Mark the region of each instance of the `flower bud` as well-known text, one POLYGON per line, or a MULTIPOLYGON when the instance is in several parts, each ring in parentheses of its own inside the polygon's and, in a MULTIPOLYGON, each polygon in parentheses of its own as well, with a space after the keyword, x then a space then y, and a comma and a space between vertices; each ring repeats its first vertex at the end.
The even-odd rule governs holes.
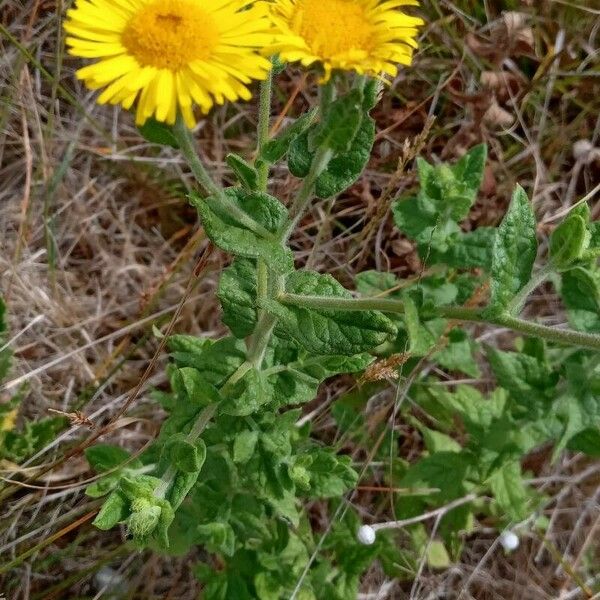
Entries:
POLYGON ((375 542, 376 538, 376 532, 374 528, 368 525, 364 525, 359 528, 357 534, 357 538, 360 543, 364 545, 371 545, 375 542))
POLYGON ((518 536, 514 532, 510 531, 504 531, 500 537, 500 543, 503 547, 506 552, 510 552, 515 550, 519 547, 520 541, 518 536))
POLYGON ((127 522, 129 530, 134 537, 142 537, 150 535, 157 527, 161 514, 161 507, 150 502, 144 499, 133 501, 132 506, 133 511, 127 522))

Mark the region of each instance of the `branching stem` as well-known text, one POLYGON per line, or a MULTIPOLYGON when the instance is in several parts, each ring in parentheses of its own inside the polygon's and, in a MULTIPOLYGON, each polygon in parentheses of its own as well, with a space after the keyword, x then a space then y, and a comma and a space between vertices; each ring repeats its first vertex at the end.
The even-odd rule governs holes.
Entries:
MULTIPOLYGON (((600 335, 590 334, 567 329, 556 328, 534 323, 508 315, 501 315, 494 317, 488 317, 483 309, 478 309, 459 307, 439 307, 432 311, 434 316, 469 322, 474 322, 505 327, 519 333, 531 336, 536 336, 560 344, 600 351, 600 335)), ((404 305, 402 301, 389 299, 367 298, 358 299, 310 296, 305 296, 285 293, 278 298, 281 303, 309 308, 320 309, 355 311, 368 310, 377 310, 390 313, 404 313, 404 305)))

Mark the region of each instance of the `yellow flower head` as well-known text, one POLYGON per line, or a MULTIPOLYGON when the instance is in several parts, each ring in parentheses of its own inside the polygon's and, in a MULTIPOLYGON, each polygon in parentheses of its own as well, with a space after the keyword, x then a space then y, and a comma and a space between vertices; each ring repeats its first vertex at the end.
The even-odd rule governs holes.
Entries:
POLYGON ((137 101, 136 123, 143 124, 149 116, 173 124, 179 109, 188 127, 195 124, 192 107, 195 102, 206 113, 216 103, 220 104, 227 100, 248 99, 252 96, 246 86, 254 79, 264 79, 271 63, 257 51, 274 41, 267 9, 244 0, 76 0, 76 7, 68 11, 64 27, 68 35, 66 42, 72 55, 99 60, 77 71, 77 75, 91 89, 105 88, 97 99, 101 103, 119 104, 128 109, 137 101))
POLYGON ((273 21, 282 36, 272 51, 280 54, 282 60, 290 62, 299 61, 306 67, 319 61, 325 70, 325 79, 329 78, 332 69, 353 70, 361 74, 377 75, 384 73, 396 75, 398 64, 411 64, 413 49, 417 47, 416 41, 417 29, 423 22, 420 18, 406 15, 397 7, 418 4, 417 0, 275 0, 269 4, 273 21))

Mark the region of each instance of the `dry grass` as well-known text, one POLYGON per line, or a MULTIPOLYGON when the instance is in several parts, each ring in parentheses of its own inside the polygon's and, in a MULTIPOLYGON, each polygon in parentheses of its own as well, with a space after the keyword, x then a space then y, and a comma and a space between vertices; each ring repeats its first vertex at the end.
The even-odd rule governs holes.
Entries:
MULTIPOLYGON (((198 279, 192 272, 207 244, 184 200, 187 174, 176 154, 142 143, 128 114, 94 104, 93 95, 78 86, 72 75, 76 62, 63 55, 59 16, 65 5, 43 0, 6 0, 1 4, 0 114, 0 282, 10 315, 16 366, 0 395, 24 382, 28 386, 21 417, 46 417, 49 409, 83 412, 97 428, 113 423, 104 438, 137 450, 153 439, 158 427, 156 407, 148 398, 149 387, 164 384, 153 326, 166 330, 171 321, 176 330, 213 336, 222 332, 214 294, 215 276, 226 257, 214 252, 198 279), (143 384, 135 399, 130 395, 141 380, 143 384), (126 415, 118 416, 127 401, 131 401, 126 415), (142 379, 149 364, 155 367, 146 379, 142 379)), ((590 203, 596 218, 600 217, 598 152, 573 153, 573 144, 582 138, 600 146, 600 9, 594 2, 583 0, 480 2, 423 0, 428 24, 414 69, 403 71, 376 112, 379 130, 376 152, 364 179, 338 201, 316 205, 294 239, 299 258, 348 282, 357 270, 376 267, 410 277, 422 268, 411 244, 392 229, 388 203, 415 183, 408 159, 421 147, 425 156, 452 157, 482 139, 491 146, 491 162, 479 203, 472 213, 472 224, 497 224, 516 180, 532 189, 542 237, 549 232, 554 218, 577 200, 596 189, 590 203), (519 9, 525 16, 501 18, 501 10, 519 9), (431 128, 427 136, 418 138, 427 123, 431 128)), ((73 456, 29 485, 6 484, 12 495, 3 502, 0 518, 0 554, 3 564, 22 558, 5 576, 0 588, 10 600, 37 598, 196 598, 199 588, 190 571, 191 559, 165 559, 132 551, 119 533, 99 534, 88 524, 95 504, 83 496, 83 481, 91 476, 80 454, 73 456), (117 597, 108 592, 111 571, 122 584, 117 597)), ((527 533, 518 552, 505 556, 493 530, 483 529, 472 534, 461 563, 444 572, 423 571, 416 583, 387 582, 376 568, 365 578, 364 598, 567 600, 586 597, 577 574, 594 572, 588 563, 600 539, 600 466, 569 455, 552 466, 544 453, 535 465, 538 486, 547 494, 550 525, 546 540, 527 533)), ((195 133, 201 148, 217 175, 227 180, 224 155, 251 147, 255 110, 250 104, 217 109, 195 133)), ((48 465, 90 434, 85 425, 72 427, 30 463, 48 465)), ((280 79, 280 109, 294 89, 299 91, 292 115, 311 102, 314 89, 292 68, 280 79)), ((553 294, 540 293, 529 309, 539 317, 558 319, 553 294)), ((283 168, 273 176, 273 191, 285 200, 297 184, 283 168)), ((320 429, 331 427, 326 399, 336 392, 332 386, 311 409, 320 429)), ((360 493, 356 500, 368 514, 376 514, 381 501, 360 493)), ((3 465, 1 477, 22 480, 22 470, 3 465)), ((488 339, 502 332, 486 331, 488 339)))

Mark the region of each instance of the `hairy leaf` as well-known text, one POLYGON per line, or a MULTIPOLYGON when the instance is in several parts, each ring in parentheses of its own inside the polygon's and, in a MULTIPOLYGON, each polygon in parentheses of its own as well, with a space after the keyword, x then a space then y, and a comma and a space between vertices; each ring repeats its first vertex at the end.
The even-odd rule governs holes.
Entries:
POLYGON ((519 521, 527 517, 530 511, 528 509, 528 502, 529 496, 522 476, 520 463, 513 461, 505 464, 499 469, 493 473, 489 479, 489 484, 495 498, 496 502, 503 512, 513 521, 519 521))
POLYGON ((375 137, 375 122, 367 114, 362 120, 361 124, 348 150, 339 154, 332 158, 324 172, 318 177, 316 185, 316 195, 323 199, 338 195, 353 184, 359 177, 363 171, 370 157, 375 137))
POLYGON ((254 261, 248 259, 238 258, 222 273, 217 294, 223 308, 223 321, 237 338, 243 339, 252 333, 257 323, 256 296, 256 265, 254 261))
POLYGON ((288 272, 293 266, 293 259, 290 251, 282 246, 276 238, 275 234, 287 221, 287 210, 278 200, 262 192, 247 192, 239 188, 228 188, 224 193, 227 199, 245 216, 244 220, 234 213, 215 196, 204 200, 192 193, 191 202, 197 208, 208 237, 220 248, 237 256, 256 259, 261 258, 274 269, 282 273, 288 272), (259 229, 250 224, 256 223, 265 233, 261 233, 259 229))
POLYGON ((232 170, 238 180, 247 191, 254 191, 257 189, 258 177, 258 173, 255 167, 247 162, 247 161, 238 155, 233 153, 231 153, 226 156, 226 161, 228 165, 232 170))
POLYGON ((313 121, 318 110, 315 108, 300 117, 282 131, 274 138, 268 141, 263 147, 261 151, 261 159, 272 164, 277 163, 288 152, 290 145, 294 139, 306 131, 313 121))
MULTIPOLYGON (((349 356, 370 350, 390 339, 396 334, 396 328, 392 321, 377 311, 351 311, 324 309, 311 309, 300 306, 284 305, 275 301, 265 301, 263 307, 278 317, 276 333, 284 339, 291 339, 312 354, 349 356)), ((291 275, 286 282, 286 292, 299 295, 345 298, 352 298, 351 294, 330 275, 322 275, 308 271, 299 271, 291 275)))
POLYGON ((513 298, 530 280, 537 253, 536 224, 532 207, 525 191, 521 187, 517 187, 509 209, 503 221, 498 230, 494 245, 491 272, 491 297, 489 310, 492 315, 504 312, 513 298))
POLYGON ((179 144, 172 130, 172 127, 151 117, 146 120, 144 124, 138 127, 138 130, 143 137, 150 142, 156 144, 168 146, 177 149, 179 148, 179 144))
POLYGON ((557 270, 563 270, 570 267, 574 262, 581 258, 583 252, 587 241, 587 232, 586 223, 582 217, 576 214, 572 214, 553 231, 550 240, 550 258, 553 265, 557 270))

